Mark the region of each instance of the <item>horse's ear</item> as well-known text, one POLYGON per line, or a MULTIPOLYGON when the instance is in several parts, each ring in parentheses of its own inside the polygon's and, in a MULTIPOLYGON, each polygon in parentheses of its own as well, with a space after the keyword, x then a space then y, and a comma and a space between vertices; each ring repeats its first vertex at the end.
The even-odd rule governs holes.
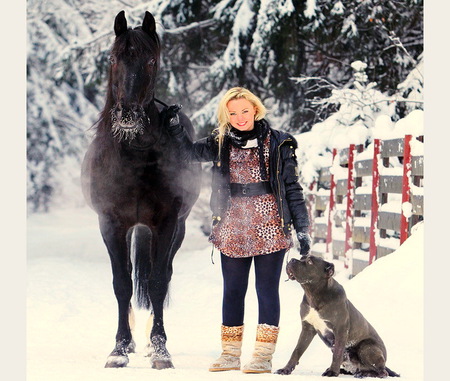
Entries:
POLYGON ((142 25, 142 30, 148 34, 152 36, 156 33, 156 25, 155 20, 153 16, 150 12, 146 11, 142 25))
POLYGON ((114 30, 116 37, 127 31, 127 22, 125 17, 125 13, 122 9, 122 11, 118 13, 115 19, 114 26, 114 30))

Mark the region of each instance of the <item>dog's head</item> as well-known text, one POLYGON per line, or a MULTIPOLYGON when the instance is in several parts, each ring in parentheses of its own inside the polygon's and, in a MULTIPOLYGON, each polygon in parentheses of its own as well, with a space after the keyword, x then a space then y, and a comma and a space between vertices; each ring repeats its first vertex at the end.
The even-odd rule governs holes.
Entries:
POLYGON ((326 281, 334 275, 335 271, 333 264, 322 259, 311 255, 302 256, 300 260, 295 259, 291 259, 287 265, 286 269, 289 279, 298 281, 302 285, 312 284, 313 285, 326 281))

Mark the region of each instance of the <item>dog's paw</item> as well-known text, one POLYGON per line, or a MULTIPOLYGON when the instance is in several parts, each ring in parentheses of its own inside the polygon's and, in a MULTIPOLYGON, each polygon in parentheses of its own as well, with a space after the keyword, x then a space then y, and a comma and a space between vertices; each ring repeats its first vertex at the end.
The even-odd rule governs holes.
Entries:
POLYGON ((339 375, 339 373, 334 371, 329 368, 322 374, 322 376, 327 377, 338 377, 339 375))
POLYGON ((289 366, 285 366, 285 367, 280 369, 275 372, 275 374, 286 375, 290 375, 294 369, 294 367, 289 366))

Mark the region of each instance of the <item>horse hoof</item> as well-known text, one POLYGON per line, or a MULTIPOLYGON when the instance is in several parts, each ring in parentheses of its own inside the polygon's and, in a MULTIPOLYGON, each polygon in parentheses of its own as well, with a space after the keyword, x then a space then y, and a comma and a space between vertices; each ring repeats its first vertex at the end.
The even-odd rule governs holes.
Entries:
POLYGON ((151 364, 153 369, 157 369, 159 370, 164 369, 175 368, 174 367, 171 361, 171 357, 166 347, 166 338, 160 335, 154 335, 150 340, 153 351, 151 357, 151 364))
POLYGON ((172 364, 171 360, 152 360, 152 368, 155 369, 159 370, 166 369, 174 368, 173 364, 172 364))
POLYGON ((128 357, 126 356, 109 356, 105 365, 105 368, 119 368, 126 367, 129 361, 128 357))

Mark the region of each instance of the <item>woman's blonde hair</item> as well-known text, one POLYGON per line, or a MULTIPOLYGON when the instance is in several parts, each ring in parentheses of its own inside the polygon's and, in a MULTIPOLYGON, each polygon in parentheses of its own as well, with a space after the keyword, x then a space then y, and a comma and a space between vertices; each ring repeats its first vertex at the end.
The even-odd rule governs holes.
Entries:
POLYGON ((221 99, 218 106, 217 115, 218 121, 218 125, 217 132, 218 130, 219 148, 219 155, 221 149, 224 137, 230 130, 231 126, 229 122, 230 122, 230 117, 227 106, 228 102, 232 100, 239 99, 245 99, 251 103, 255 108, 255 121, 263 119, 267 113, 267 110, 260 99, 260 98, 247 89, 242 87, 235 87, 230 89, 229 89, 221 99))

